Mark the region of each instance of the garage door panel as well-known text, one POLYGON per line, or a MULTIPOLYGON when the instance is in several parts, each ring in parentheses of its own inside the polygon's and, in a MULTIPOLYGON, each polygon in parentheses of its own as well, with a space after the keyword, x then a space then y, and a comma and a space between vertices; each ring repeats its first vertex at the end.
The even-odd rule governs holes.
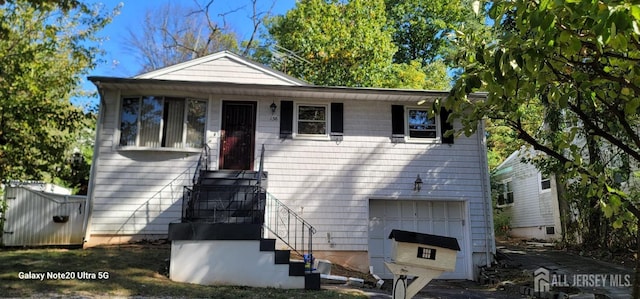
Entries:
POLYGON ((385 217, 386 209, 386 205, 382 204, 378 204, 374 205, 370 205, 370 211, 369 209, 370 217, 371 218, 376 217, 381 218, 385 217))
POLYGON ((384 253, 385 255, 384 249, 385 241, 384 237, 379 239, 370 239, 369 244, 370 248, 369 249, 369 253, 370 257, 375 257, 384 258, 384 253))
POLYGON ((415 214, 415 207, 413 202, 403 201, 400 203, 401 211, 400 217, 405 218, 413 218, 415 214))
POLYGON ((429 219, 433 218, 431 212, 431 202, 423 201, 417 201, 416 204, 416 217, 419 219, 429 219))
POLYGON ((447 229, 447 224, 445 220, 435 220, 437 221, 433 221, 433 234, 447 236, 449 236, 449 233, 447 229))
POLYGON ((463 212, 460 206, 458 205, 449 205, 447 209, 447 218, 451 220, 456 219, 463 219, 463 212))
POLYGON ((384 236, 384 224, 383 217, 370 217, 369 224, 369 237, 372 238, 378 238, 383 239, 388 236, 384 236))
POLYGON ((457 255, 456 268, 454 272, 446 272, 439 278, 450 279, 466 279, 470 276, 468 272, 471 253, 465 248, 464 203, 460 202, 394 200, 370 200, 370 224, 369 247, 370 263, 375 273, 386 279, 390 279, 394 277, 384 265, 384 261, 391 261, 391 241, 387 238, 392 229, 401 229, 410 231, 454 237, 458 240, 461 250, 457 255))
POLYGON ((386 201, 384 204, 385 212, 384 216, 388 218, 392 217, 395 218, 399 218, 400 216, 400 211, 398 202, 394 201, 386 201))
POLYGON ((429 234, 433 234, 432 223, 430 220, 417 220, 417 227, 416 231, 417 231, 429 234))
POLYGON ((447 211, 445 202, 434 202, 433 201, 432 206, 433 211, 432 216, 433 219, 446 219, 447 211))

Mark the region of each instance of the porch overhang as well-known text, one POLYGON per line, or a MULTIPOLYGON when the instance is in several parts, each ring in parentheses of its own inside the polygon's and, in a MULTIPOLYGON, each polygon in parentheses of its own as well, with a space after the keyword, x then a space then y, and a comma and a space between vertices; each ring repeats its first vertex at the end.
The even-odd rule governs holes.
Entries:
MULTIPOLYGON (((202 82, 166 80, 92 76, 87 78, 101 90, 108 89, 133 90, 152 90, 156 92, 169 91, 174 92, 178 91, 207 94, 214 94, 230 96, 249 96, 309 99, 342 100, 352 100, 398 102, 417 102, 426 101, 430 102, 437 99, 443 99, 450 95, 448 91, 419 90, 407 89, 366 88, 319 86, 308 85, 304 86, 296 86, 228 83, 224 82, 202 82)), ((486 93, 473 93, 468 96, 472 100, 482 100, 486 98, 486 93)))

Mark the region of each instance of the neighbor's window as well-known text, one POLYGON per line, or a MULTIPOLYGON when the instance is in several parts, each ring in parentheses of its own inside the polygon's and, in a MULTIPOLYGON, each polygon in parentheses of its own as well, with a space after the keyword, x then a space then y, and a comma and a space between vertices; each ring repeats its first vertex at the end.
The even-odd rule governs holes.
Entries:
POLYGON ((194 148, 201 147, 204 143, 204 137, 206 117, 206 102, 203 100, 169 97, 146 96, 142 97, 131 97, 123 98, 122 103, 119 146, 131 146, 159 148, 163 147, 172 148, 194 148))
POLYGON ((500 192, 498 195, 498 205, 503 205, 512 204, 514 201, 513 189, 511 180, 507 180, 509 181, 503 181, 500 186, 500 192))
POLYGON ((327 106, 319 105, 299 105, 297 111, 297 135, 327 135, 327 119, 328 121, 327 112, 327 106))
POLYGON ((428 110, 424 109, 408 109, 407 112, 408 130, 408 134, 410 138, 430 138, 434 139, 438 137, 438 134, 436 118, 433 114, 430 117, 428 110))
POLYGON ((542 174, 540 176, 540 189, 544 191, 544 190, 548 190, 551 189, 551 183, 550 176, 542 174))

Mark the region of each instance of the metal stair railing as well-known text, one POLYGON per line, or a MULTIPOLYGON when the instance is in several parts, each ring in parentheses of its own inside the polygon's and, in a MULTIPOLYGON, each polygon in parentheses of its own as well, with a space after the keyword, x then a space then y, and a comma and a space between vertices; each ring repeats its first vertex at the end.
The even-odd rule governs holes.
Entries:
POLYGON ((264 170, 264 146, 262 144, 259 168, 257 176, 257 184, 253 186, 243 186, 236 190, 227 190, 231 186, 221 187, 205 187, 200 185, 200 175, 208 169, 210 149, 205 143, 195 169, 192 181, 193 186, 183 186, 183 206, 182 221, 215 222, 244 222, 238 217, 234 217, 236 215, 249 216, 252 222, 259 221, 263 223, 263 228, 274 235, 299 255, 312 254, 313 244, 313 236, 317 231, 312 225, 268 192, 262 186, 262 181, 264 170), (243 208, 232 211, 231 204, 242 203, 243 208), (221 195, 230 192, 234 194, 230 197, 221 195), (213 192, 213 200, 209 200, 209 192, 213 192))
POLYGON ((200 179, 201 172, 205 171, 209 169, 209 162, 210 148, 208 144, 204 144, 203 148, 202 148, 198 162, 195 169, 194 174, 192 181, 193 186, 194 185, 199 182, 199 177, 200 179))
POLYGON ((317 230, 308 222, 285 205, 274 196, 267 192, 266 201, 265 217, 264 228, 273 234, 298 254, 302 256, 306 253, 312 254, 313 250, 313 236, 317 230))

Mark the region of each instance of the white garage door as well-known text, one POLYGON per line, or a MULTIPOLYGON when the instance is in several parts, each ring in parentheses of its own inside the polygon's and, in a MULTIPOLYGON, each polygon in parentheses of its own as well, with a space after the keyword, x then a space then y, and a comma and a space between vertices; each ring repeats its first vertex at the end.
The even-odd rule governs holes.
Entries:
POLYGON ((455 272, 445 272, 438 278, 447 279, 470 279, 468 263, 471 255, 466 247, 464 227, 465 223, 464 202, 432 201, 388 200, 370 200, 369 225, 369 239, 368 248, 370 263, 376 274, 385 279, 392 279, 393 275, 384 265, 384 261, 390 261, 391 251, 391 241, 388 237, 392 229, 397 229, 453 237, 457 239, 461 249, 457 256, 455 272))

